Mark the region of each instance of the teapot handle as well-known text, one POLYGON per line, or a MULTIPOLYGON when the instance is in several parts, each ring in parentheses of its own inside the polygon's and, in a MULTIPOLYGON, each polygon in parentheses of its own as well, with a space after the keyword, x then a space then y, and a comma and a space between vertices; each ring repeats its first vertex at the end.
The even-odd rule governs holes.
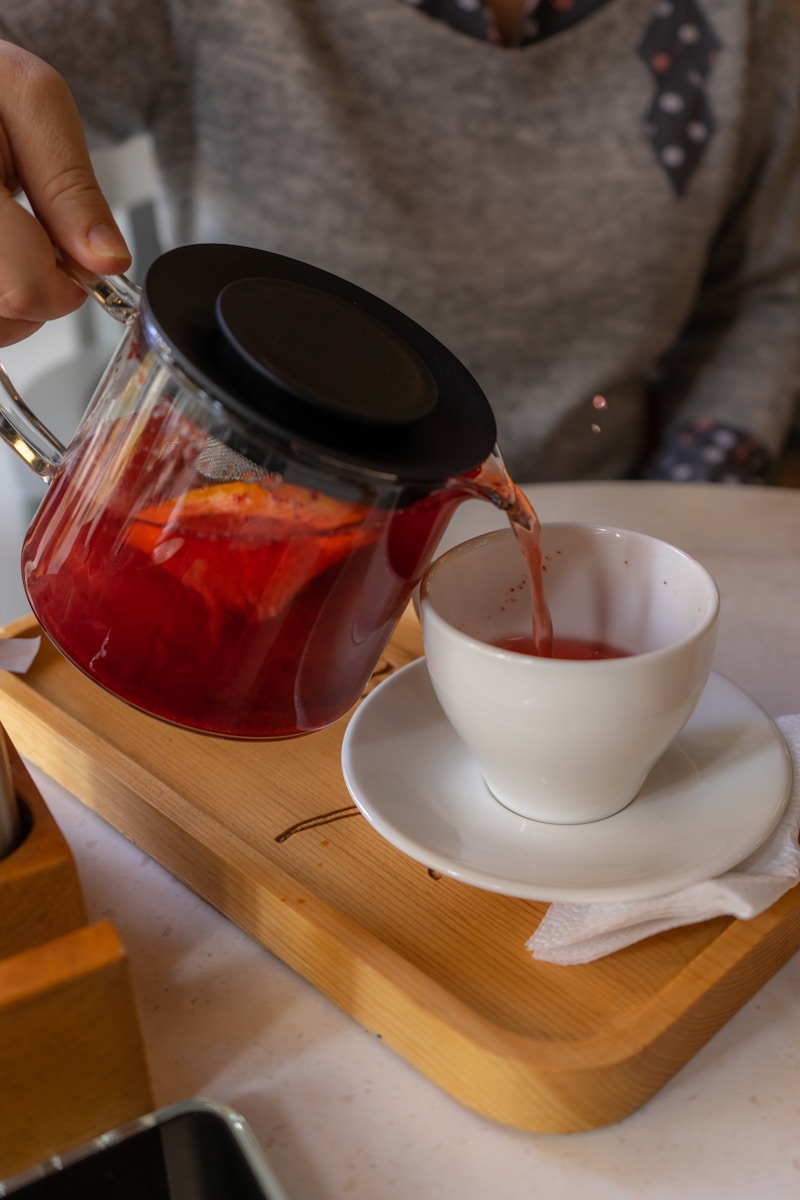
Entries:
MULTIPOLYGON (((65 447, 25 403, 0 361, 0 436, 26 463, 26 464, 49 485, 65 453, 65 447)), ((67 274, 107 312, 123 325, 130 325, 136 318, 139 311, 140 289, 124 276, 100 276, 86 270, 62 252, 58 252, 61 264, 67 274)))
POLYGON ((125 325, 132 323, 139 314, 141 289, 124 275, 109 276, 99 275, 87 270, 65 253, 59 250, 58 256, 62 269, 93 299, 116 320, 125 325))
POLYGON ((39 477, 49 484, 62 460, 65 453, 65 447, 24 402, 0 361, 0 438, 7 443, 39 477))

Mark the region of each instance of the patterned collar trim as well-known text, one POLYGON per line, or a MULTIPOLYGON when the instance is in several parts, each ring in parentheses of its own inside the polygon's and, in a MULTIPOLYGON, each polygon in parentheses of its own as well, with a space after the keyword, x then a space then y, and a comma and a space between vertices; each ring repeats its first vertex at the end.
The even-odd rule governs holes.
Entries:
MULTIPOLYGON (((652 146, 657 161, 666 174, 676 194, 681 196, 702 159, 716 127, 707 92, 707 81, 722 44, 697 0, 659 0, 639 44, 639 53, 653 75, 656 95, 644 117, 644 131, 652 146)), ((524 0, 524 9, 515 41, 504 49, 520 49, 560 33, 603 6, 610 0, 524 0)), ((489 0, 403 0, 407 4, 469 36, 503 46, 489 0)))
MULTIPOLYGON (((508 48, 519 48, 541 41, 562 31, 604 5, 609 0, 524 0, 523 10, 516 37, 508 48)), ((458 31, 481 40, 502 44, 493 9, 488 0, 404 0, 409 4, 429 16, 443 21, 458 31)))
POLYGON ((658 0, 655 13, 639 46, 639 53, 651 71, 655 82, 655 95, 645 118, 645 129, 660 164, 667 174, 677 194, 682 194, 691 176, 701 160, 715 127, 706 84, 722 44, 696 0, 658 0))

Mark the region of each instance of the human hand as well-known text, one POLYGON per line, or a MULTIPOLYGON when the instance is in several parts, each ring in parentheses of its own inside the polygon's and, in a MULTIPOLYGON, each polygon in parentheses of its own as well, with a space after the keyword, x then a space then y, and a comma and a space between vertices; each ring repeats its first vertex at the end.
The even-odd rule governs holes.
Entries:
POLYGON ((130 264, 130 255, 95 178, 78 112, 64 79, 43 61, 9 43, 0 41, 0 346, 15 343, 37 330, 44 322, 76 310, 86 297, 84 291, 60 269, 56 246, 92 273, 109 274, 123 272, 130 264), (14 199, 22 191, 27 196, 34 216, 14 199))

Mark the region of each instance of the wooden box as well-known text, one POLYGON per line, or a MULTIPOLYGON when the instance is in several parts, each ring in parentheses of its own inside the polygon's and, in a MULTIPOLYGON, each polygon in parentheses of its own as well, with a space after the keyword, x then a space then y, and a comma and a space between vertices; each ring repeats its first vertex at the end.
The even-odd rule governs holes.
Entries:
POLYGON ((129 963, 117 932, 109 922, 88 925, 78 873, 67 844, 13 746, 9 746, 13 776, 22 818, 23 839, 0 863, 0 1122, 0 1179, 4 1179, 153 1109, 153 1104, 129 963))

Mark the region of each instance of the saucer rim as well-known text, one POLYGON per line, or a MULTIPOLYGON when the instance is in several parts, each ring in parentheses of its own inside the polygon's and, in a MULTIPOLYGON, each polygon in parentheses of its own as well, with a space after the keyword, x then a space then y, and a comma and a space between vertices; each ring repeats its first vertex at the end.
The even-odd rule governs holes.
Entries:
MULTIPOLYGON (((749 837, 740 839, 709 868, 705 857, 693 867, 689 864, 629 881, 551 884, 537 882, 532 876, 523 880, 455 860, 402 831, 383 814, 380 803, 370 799, 357 782, 360 731, 369 714, 394 702, 396 688, 412 679, 412 685, 425 688, 440 717, 447 741, 459 751, 455 762, 469 762, 470 755, 448 723, 434 694, 423 656, 400 668, 364 699, 346 729, 341 750, 341 765, 345 783, 352 800, 377 834, 408 857, 435 872, 486 891, 532 901, 578 903, 614 903, 649 899, 722 875, 755 854, 776 829, 785 812, 792 792, 793 775, 791 760, 785 740, 770 715, 738 685, 720 673, 712 671, 697 708, 672 746, 679 746, 690 731, 703 699, 710 688, 722 686, 747 713, 749 722, 760 723, 771 733, 782 770, 776 757, 773 785, 761 789, 747 808, 753 819, 749 837), (763 814, 756 833, 755 814, 763 814)), ((566 839, 577 827, 586 830, 591 826, 553 825, 508 813, 483 785, 487 802, 534 831, 539 827, 566 839)), ((636 805, 636 799, 622 811, 593 824, 606 826, 621 819, 636 805)))

